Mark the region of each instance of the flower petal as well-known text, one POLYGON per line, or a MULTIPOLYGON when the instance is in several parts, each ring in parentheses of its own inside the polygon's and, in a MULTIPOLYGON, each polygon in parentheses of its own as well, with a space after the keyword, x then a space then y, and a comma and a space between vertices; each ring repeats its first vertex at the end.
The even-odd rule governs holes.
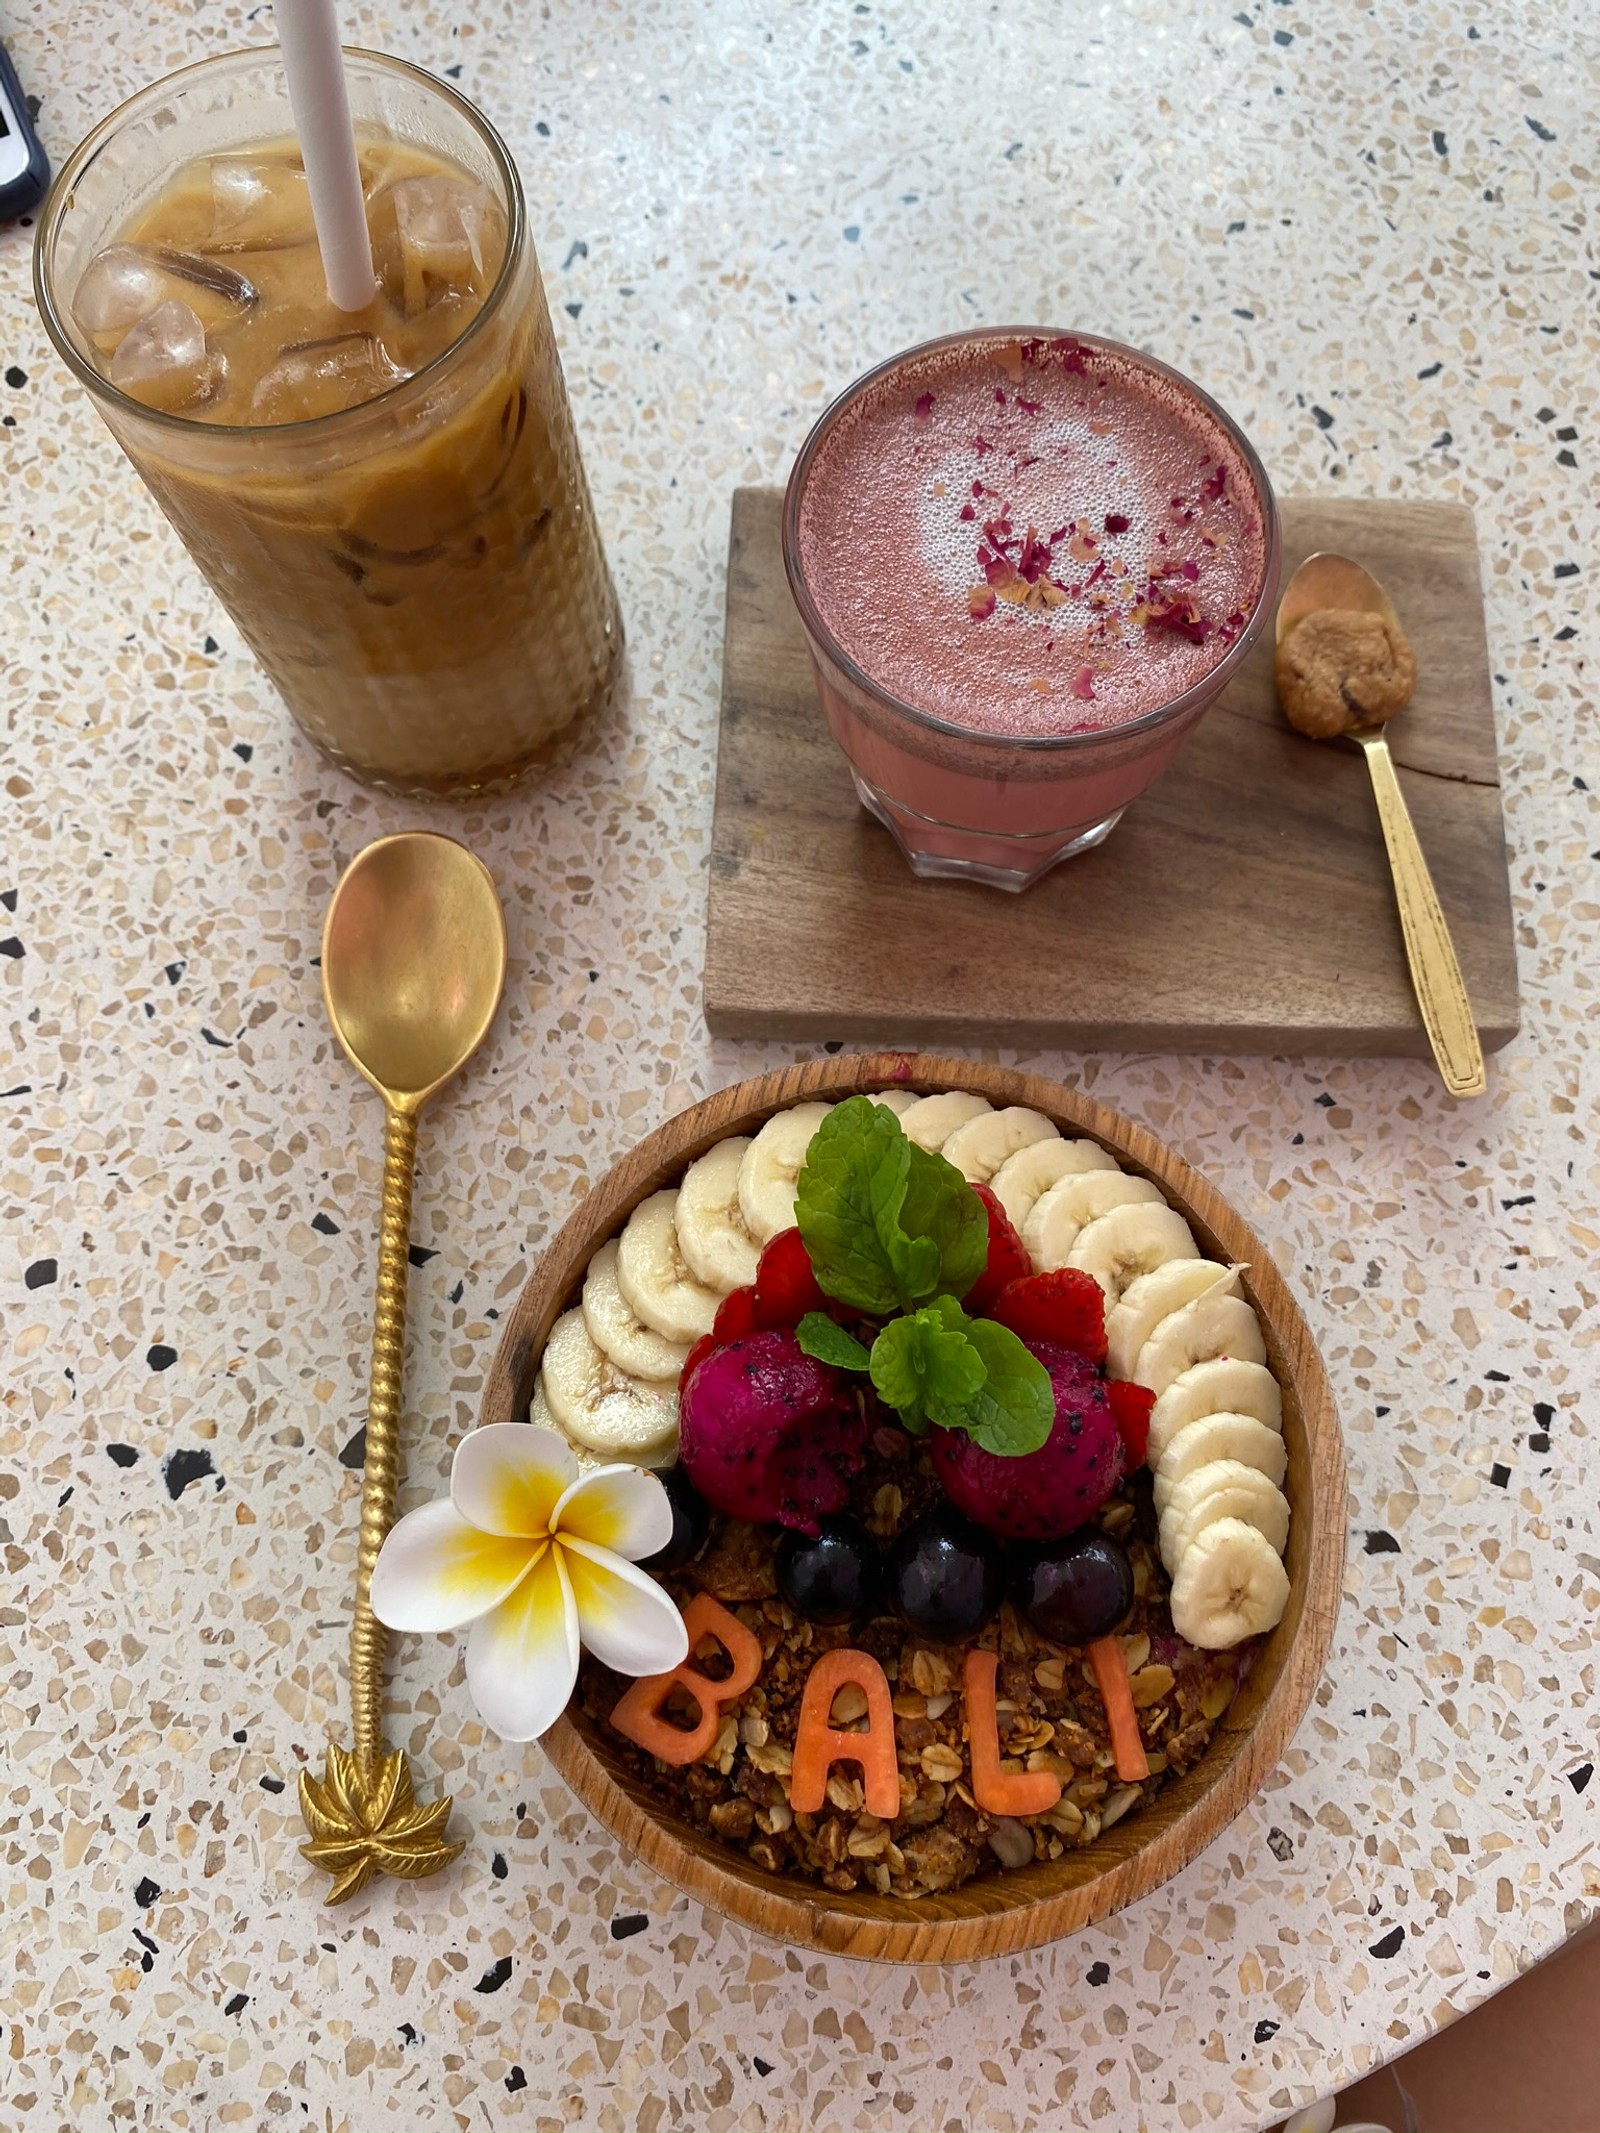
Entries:
POLYGON ((499 1604, 526 1574, 536 1555, 534 1543, 485 1533, 464 1520, 448 1500, 435 1501, 402 1517, 385 1538, 373 1573, 370 1601, 374 1614, 391 1629, 415 1631, 443 1631, 458 1627, 499 1604))
POLYGON ((470 1431, 458 1446, 452 1467, 451 1498, 459 1514, 486 1533, 529 1538, 544 1538, 554 1506, 577 1476, 577 1460, 567 1440, 555 1431, 523 1423, 491 1424, 470 1431))
POLYGON ((614 1465, 593 1470, 573 1481, 551 1512, 551 1530, 578 1537, 599 1548, 637 1561, 665 1547, 673 1535, 674 1517, 666 1491, 657 1476, 632 1466, 614 1465))
POLYGON ((576 1537, 561 1534, 552 1552, 562 1555, 575 1600, 581 1640, 597 1659, 620 1674, 639 1676, 668 1672, 688 1655, 688 1638, 681 1613, 664 1589, 631 1562, 576 1537))
POLYGON ((546 1547, 533 1570, 503 1603, 474 1624, 467 1645, 466 1672, 472 1695, 483 1720, 506 1741, 536 1739, 558 1718, 572 1694, 579 1658, 578 1618, 572 1589, 559 1547, 546 1547))

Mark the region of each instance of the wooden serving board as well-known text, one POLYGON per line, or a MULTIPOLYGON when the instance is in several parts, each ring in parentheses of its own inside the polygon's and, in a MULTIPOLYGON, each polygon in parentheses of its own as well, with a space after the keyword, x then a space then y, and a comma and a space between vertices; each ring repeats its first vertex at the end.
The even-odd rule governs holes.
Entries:
MULTIPOLYGON (((886 831, 863 812, 817 703, 806 644, 782 571, 779 491, 740 488, 733 499, 720 740, 709 897, 704 1009, 712 1032, 737 1037, 1212 1052, 1317 1052, 1427 1056, 1365 764, 1357 750, 1311 742, 1289 729, 1276 703, 1270 638, 1262 642, 1164 777, 1133 805, 1102 848, 1067 861, 1020 897, 964 883, 917 881, 886 831)), ((1309 553, 1330 547, 1357 557, 1387 586, 1418 652, 1417 696, 1391 732, 1391 749, 1456 945, 1486 1051, 1506 1045, 1518 1027, 1517 975, 1477 547, 1471 510, 1452 504, 1286 499, 1284 577, 1309 553)))

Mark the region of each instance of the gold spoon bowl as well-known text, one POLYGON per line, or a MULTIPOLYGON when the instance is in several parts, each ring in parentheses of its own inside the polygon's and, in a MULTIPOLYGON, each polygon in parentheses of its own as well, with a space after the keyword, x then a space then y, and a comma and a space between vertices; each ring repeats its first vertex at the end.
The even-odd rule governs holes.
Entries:
MULTIPOLYGON (((1459 1099, 1479 1095, 1487 1088, 1484 1058, 1472 1009, 1448 927, 1395 770, 1383 723, 1352 723, 1338 736, 1360 747, 1366 759, 1387 850, 1410 973, 1438 1070, 1449 1094, 1459 1099)), ((1404 631, 1384 588, 1358 563, 1334 552, 1318 552, 1301 563, 1281 595, 1276 617, 1276 642, 1280 646, 1308 616, 1328 609, 1379 615, 1398 636, 1404 631)))
POLYGON ((325 1002, 337 1036, 350 1059, 387 1102, 414 1114, 465 1066, 488 1032, 503 993, 506 953, 504 920, 492 878, 481 862, 455 840, 428 831, 390 836, 367 847, 343 874, 330 905, 324 932, 322 975, 325 1002))
POLYGON ((487 1034, 503 995, 506 961, 505 921, 492 878, 479 860, 455 840, 430 832, 410 832, 379 840, 360 853, 340 878, 326 918, 322 959, 322 993, 339 1043, 385 1104, 385 1167, 350 1665, 352 1749, 330 1744, 323 1778, 301 1772, 300 1801, 309 1837, 302 1853, 333 1876, 327 1901, 346 1901, 378 1874, 417 1879, 441 1870, 461 1848, 444 1835, 452 1803, 447 1796, 419 1805, 403 1751, 386 1751, 383 1736, 383 1681, 386 1634, 369 1607, 372 1570, 392 1520, 397 1483, 410 1219, 418 1118, 426 1103, 464 1068, 487 1034))

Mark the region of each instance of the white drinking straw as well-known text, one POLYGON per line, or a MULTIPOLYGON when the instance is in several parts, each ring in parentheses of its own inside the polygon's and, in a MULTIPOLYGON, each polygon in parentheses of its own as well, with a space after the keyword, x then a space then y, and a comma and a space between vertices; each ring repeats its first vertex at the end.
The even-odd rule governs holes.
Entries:
POLYGON ((338 311, 352 312, 364 308, 373 298, 376 282, 333 0, 276 0, 276 18, 293 115, 306 171, 316 232, 330 301, 338 311))

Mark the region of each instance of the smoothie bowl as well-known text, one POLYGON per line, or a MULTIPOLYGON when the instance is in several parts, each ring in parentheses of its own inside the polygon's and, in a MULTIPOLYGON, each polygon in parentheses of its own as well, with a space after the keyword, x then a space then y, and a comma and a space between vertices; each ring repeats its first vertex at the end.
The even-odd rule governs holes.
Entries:
POLYGON ((1164 770, 1243 660, 1273 607, 1280 568, 1279 516, 1263 466, 1236 423, 1200 389, 1156 359, 1093 335, 989 328, 925 343, 867 372, 823 414, 802 449, 788 484, 782 530, 786 570, 812 652, 822 706, 866 807, 890 828, 917 874, 974 879, 1014 891, 1109 834, 1124 808, 1164 770))
POLYGON ((972 1959, 1050 1941, 1146 1892, 1195 1856, 1261 1787, 1304 1713, 1329 1645, 1344 1553, 1343 1459, 1327 1382, 1302 1318, 1259 1242, 1220 1197, 1154 1137, 1062 1087, 998 1068, 894 1054, 828 1060, 740 1083, 668 1123, 599 1181, 548 1247, 503 1331, 473 1443, 554 1447, 576 1502, 626 1488, 657 1496, 623 1569, 650 1596, 634 1657, 582 1564, 567 1673, 535 1726, 559 1772, 617 1838, 697 1899, 793 1943, 893 1961, 972 1959), (857 1183, 870 1172, 897 1211, 863 1248, 857 1183), (664 1594, 684 1626, 669 1652, 658 1628, 664 1594))

